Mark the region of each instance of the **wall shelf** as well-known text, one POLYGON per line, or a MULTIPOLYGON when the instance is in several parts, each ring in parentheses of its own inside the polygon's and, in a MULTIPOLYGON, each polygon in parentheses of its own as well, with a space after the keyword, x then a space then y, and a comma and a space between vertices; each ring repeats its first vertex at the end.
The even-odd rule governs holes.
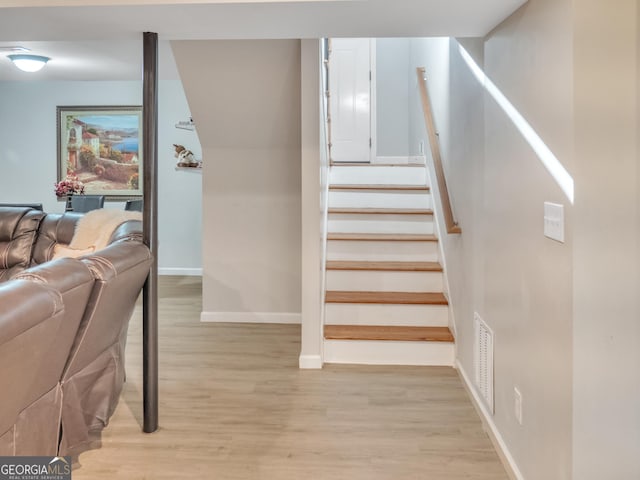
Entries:
POLYGON ((189 171, 195 173, 202 173, 202 166, 200 163, 200 166, 196 167, 182 167, 176 166, 175 169, 177 171, 189 171))
POLYGON ((179 122, 175 124, 175 128, 191 131, 195 131, 195 125, 192 119, 191 119, 187 121, 179 121, 179 122))

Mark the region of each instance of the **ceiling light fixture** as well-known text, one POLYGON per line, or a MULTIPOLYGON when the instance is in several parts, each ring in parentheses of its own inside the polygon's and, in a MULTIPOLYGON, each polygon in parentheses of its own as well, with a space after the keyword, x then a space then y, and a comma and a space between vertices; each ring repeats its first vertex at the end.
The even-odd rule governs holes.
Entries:
POLYGON ((19 53, 25 53, 30 51, 30 49, 25 47, 19 46, 15 45, 17 46, 0 46, 0 52, 19 53))
POLYGON ((15 55, 8 55, 8 58, 21 70, 27 72, 36 72, 42 69, 44 66, 50 59, 49 57, 35 55, 25 54, 19 54, 15 55))

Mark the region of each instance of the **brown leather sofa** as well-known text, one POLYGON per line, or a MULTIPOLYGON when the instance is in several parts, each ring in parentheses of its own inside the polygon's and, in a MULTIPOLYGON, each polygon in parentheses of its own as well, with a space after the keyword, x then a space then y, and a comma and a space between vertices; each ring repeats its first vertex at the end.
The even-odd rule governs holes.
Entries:
POLYGON ((29 208, 0 207, 0 383, 4 392, 0 404, 0 455, 75 455, 92 446, 115 409, 124 383, 124 352, 128 323, 152 261, 148 248, 142 244, 141 221, 126 221, 116 229, 107 248, 77 259, 65 258, 51 261, 56 244, 69 245, 80 214, 45 214, 29 208))

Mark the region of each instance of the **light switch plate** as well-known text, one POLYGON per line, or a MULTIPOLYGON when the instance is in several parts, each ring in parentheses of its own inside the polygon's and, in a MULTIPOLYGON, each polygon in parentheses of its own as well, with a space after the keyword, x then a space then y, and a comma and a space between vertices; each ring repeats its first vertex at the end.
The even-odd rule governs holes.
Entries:
POLYGON ((544 235, 549 238, 564 243, 565 239, 564 234, 564 205, 548 202, 544 202, 544 235))

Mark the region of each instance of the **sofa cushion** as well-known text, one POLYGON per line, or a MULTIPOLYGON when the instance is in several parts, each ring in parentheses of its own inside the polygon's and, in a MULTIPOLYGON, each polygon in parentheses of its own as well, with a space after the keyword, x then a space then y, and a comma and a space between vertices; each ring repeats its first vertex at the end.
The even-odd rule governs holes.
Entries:
POLYGON ((45 214, 40 211, 27 207, 0 207, 0 281, 6 281, 30 265, 38 228, 45 214))

